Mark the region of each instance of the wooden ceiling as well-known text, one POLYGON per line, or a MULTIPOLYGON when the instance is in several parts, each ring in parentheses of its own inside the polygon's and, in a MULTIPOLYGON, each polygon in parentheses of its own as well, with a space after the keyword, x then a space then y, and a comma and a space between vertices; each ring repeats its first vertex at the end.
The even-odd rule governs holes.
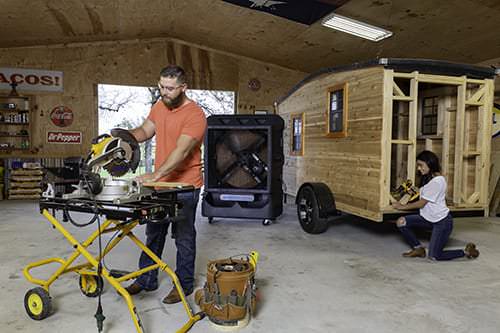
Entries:
MULTIPOLYGON (((391 30, 395 34, 390 38, 376 43, 323 27, 318 21, 309 26, 262 12, 238 6, 219 0, 64 0, 60 1, 42 0, 0 0, 2 16, 2 27, 0 31, 0 48, 82 42, 158 38, 173 38, 307 72, 315 71, 321 68, 362 61, 379 57, 427 58, 470 63, 477 63, 500 56, 500 0, 350 0, 334 11, 339 14, 350 17, 391 30)), ((336 4, 346 2, 337 0, 317 0, 325 3, 336 4)))

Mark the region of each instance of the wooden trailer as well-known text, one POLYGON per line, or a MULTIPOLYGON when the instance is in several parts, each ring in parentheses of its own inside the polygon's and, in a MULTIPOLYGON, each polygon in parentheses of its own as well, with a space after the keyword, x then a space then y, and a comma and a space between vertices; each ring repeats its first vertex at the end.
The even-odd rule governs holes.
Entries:
POLYGON ((487 214, 492 114, 495 69, 430 60, 382 58, 374 61, 326 69, 307 77, 293 88, 291 92, 276 104, 277 111, 285 121, 284 143, 285 159, 283 174, 285 193, 296 197, 298 217, 304 230, 311 233, 322 233, 328 226, 328 217, 340 211, 360 216, 378 222, 401 213, 390 206, 391 191, 408 178, 418 185, 419 181, 416 171, 416 155, 425 149, 435 152, 440 158, 443 174, 448 181, 447 202, 452 212, 463 211, 487 214))

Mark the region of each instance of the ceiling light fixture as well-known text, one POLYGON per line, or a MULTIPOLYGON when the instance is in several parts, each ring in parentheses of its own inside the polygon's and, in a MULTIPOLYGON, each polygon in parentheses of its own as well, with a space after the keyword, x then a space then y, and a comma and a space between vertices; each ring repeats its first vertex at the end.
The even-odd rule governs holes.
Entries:
POLYGON ((336 14, 332 14, 322 19, 322 25, 327 27, 347 33, 370 40, 376 42, 389 37, 393 34, 392 32, 381 28, 370 25, 366 23, 362 22, 346 17, 336 14))

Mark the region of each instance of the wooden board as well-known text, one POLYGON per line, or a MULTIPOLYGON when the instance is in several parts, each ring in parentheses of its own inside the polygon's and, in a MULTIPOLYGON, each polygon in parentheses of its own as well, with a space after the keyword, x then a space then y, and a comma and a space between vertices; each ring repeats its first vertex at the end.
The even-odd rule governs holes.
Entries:
POLYGON ((23 182, 25 181, 19 182, 15 181, 11 181, 10 183, 10 187, 13 188, 39 188, 41 184, 39 181, 31 182, 23 182))
POLYGON ((167 188, 178 188, 188 187, 193 186, 187 183, 175 182, 147 182, 142 184, 143 186, 148 187, 167 188))
POLYGON ((16 194, 12 195, 9 195, 8 199, 10 200, 13 199, 40 199, 40 195, 38 194, 16 194))
POLYGON ((41 181, 43 177, 39 176, 32 176, 26 175, 18 176, 14 175, 10 177, 11 181, 18 182, 30 182, 41 181))
POLYGON ((9 196, 16 194, 41 194, 42 192, 41 188, 12 188, 14 189, 9 189, 9 196))
POLYGON ((39 169, 15 169, 17 170, 12 170, 10 173, 10 175, 14 175, 19 176, 17 175, 24 176, 39 176, 43 175, 43 171, 39 169))

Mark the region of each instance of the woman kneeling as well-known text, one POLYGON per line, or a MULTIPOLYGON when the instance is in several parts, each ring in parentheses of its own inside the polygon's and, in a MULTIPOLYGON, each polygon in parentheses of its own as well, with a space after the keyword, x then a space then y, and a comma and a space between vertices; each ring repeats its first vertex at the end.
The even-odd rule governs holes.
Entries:
POLYGON ((468 243, 463 250, 443 250, 448 241, 453 228, 453 220, 445 200, 447 186, 446 179, 440 174, 441 168, 437 157, 432 151, 423 151, 417 157, 417 169, 422 175, 422 182, 423 187, 420 188, 420 198, 418 201, 404 205, 398 202, 392 204, 394 208, 401 210, 408 210, 419 209, 419 214, 409 215, 398 219, 396 223, 403 236, 412 249, 404 253, 403 256, 408 257, 425 257, 426 253, 425 249, 418 240, 411 228, 422 228, 432 230, 428 251, 428 258, 435 260, 449 260, 457 258, 466 257, 470 259, 476 258, 480 255, 474 243, 468 243))

